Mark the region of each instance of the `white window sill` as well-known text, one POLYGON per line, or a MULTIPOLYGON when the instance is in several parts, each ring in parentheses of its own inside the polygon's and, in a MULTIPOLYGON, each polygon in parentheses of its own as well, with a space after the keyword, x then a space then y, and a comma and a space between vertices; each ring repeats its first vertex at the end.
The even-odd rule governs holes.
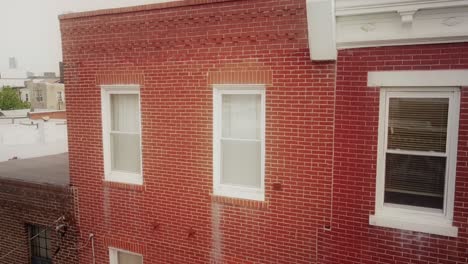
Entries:
POLYGON ((392 228, 432 234, 444 236, 454 237, 458 237, 458 228, 449 223, 445 221, 428 221, 424 218, 417 220, 400 217, 394 217, 383 215, 370 215, 369 220, 370 225, 392 228))
POLYGON ((105 181, 112 182, 127 184, 139 185, 143 185, 143 178, 141 174, 131 173, 119 171, 113 171, 111 172, 105 176, 105 181))
POLYGON ((264 193, 264 192, 259 189, 235 186, 226 185, 222 184, 224 185, 220 185, 216 188, 214 188, 213 194, 217 196, 222 196, 226 197, 244 199, 248 200, 263 201, 265 200, 264 193))

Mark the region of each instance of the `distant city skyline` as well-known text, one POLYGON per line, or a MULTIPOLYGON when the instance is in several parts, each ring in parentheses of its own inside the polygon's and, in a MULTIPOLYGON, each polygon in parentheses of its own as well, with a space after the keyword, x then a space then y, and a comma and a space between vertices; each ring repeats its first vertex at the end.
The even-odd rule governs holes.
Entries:
POLYGON ((0 1, 0 25, 2 25, 2 40, 0 43, 0 72, 7 70, 9 67, 9 58, 14 56, 17 60, 19 69, 25 70, 37 73, 44 72, 59 72, 59 62, 62 58, 62 54, 58 15, 65 13, 117 7, 130 6, 153 3, 177 1, 179 0, 43 0, 39 1, 35 0, 18 0, 14 1, 0 1))

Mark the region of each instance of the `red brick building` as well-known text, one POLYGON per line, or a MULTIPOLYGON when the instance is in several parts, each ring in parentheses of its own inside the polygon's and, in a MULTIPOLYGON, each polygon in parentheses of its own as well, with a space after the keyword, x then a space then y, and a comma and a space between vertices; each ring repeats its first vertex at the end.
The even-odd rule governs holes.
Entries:
POLYGON ((76 208, 74 203, 75 191, 69 184, 68 169, 68 154, 62 154, 50 156, 19 160, 12 160, 0 163, 0 216, 1 221, 0 230, 3 235, 0 239, 0 264, 18 263, 45 264, 51 263, 62 264, 73 264, 78 263, 77 247, 83 246, 77 241, 74 212, 76 208))
POLYGON ((468 86, 468 48, 464 18, 467 3, 448 1, 442 5, 433 1, 409 1, 384 5, 337 1, 336 7, 325 1, 276 0, 186 0, 161 4, 69 14, 60 16, 64 56, 71 182, 79 191, 79 226, 82 238, 95 233, 95 250, 80 251, 80 263, 178 263, 468 263, 468 160, 466 143, 468 139, 468 97, 463 87, 468 86))

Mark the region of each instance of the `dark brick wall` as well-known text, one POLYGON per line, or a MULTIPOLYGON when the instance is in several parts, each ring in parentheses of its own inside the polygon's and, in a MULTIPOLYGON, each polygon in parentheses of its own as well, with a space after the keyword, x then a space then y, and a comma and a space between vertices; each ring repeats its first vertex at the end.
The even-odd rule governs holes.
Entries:
POLYGON ((60 246, 60 249, 53 258, 53 264, 71 264, 78 263, 78 256, 77 251, 70 249, 76 246, 77 241, 74 214, 74 191, 65 187, 60 187, 26 183, 1 179, 0 185, 0 264, 26 264, 30 263, 30 247, 28 237, 28 225, 32 225, 47 226, 52 225, 55 220, 64 215, 69 226, 69 228, 64 237, 59 236, 52 227, 51 231, 52 255, 60 246), (11 250, 15 250, 6 257, 1 258, 11 250))

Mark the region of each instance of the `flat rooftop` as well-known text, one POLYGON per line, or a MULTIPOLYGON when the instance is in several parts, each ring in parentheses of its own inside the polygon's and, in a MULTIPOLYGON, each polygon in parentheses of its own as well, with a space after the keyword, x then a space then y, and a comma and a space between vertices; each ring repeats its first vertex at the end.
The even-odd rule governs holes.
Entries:
POLYGON ((70 184, 69 175, 69 166, 68 153, 64 153, 60 154, 34 158, 13 160, 0 162, 0 179, 18 180, 24 182, 62 186, 66 186, 70 184))

